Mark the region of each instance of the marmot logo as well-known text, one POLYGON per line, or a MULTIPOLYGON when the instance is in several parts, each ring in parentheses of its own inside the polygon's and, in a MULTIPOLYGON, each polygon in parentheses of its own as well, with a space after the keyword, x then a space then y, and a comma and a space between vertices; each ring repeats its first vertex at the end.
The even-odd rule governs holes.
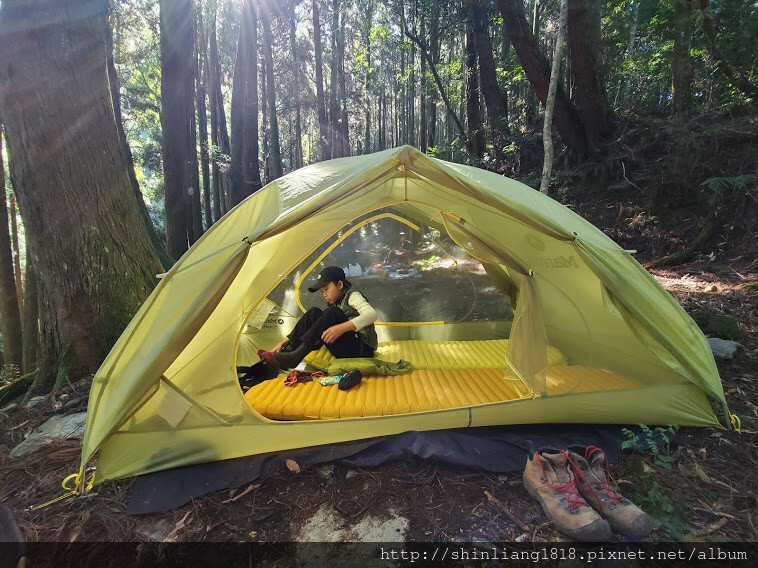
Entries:
POLYGON ((530 233, 526 235, 526 240, 531 247, 537 250, 542 251, 545 249, 545 245, 539 238, 534 235, 530 233))
POLYGON ((538 259, 538 264, 539 264, 546 268, 580 268, 580 266, 573 255, 569 257, 561 256, 550 258, 544 258, 538 259))

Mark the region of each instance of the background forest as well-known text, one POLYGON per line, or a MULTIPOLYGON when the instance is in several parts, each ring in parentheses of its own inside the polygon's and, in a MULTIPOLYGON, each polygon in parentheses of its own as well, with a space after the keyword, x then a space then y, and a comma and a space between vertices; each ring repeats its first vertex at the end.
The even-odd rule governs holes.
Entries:
POLYGON ((754 224, 756 199, 755 107, 758 79, 758 3, 752 0, 416 0, 409 2, 364 0, 3 0, 0 6, 0 118, 3 124, 3 198, 0 208, 0 274, 2 298, 3 378, 15 392, 43 393, 94 371, 163 272, 225 212, 272 180, 310 163, 410 144, 435 157, 490 168, 538 188, 543 165, 543 120, 563 7, 567 8, 565 43, 552 108, 556 163, 547 190, 560 201, 589 205, 605 199, 632 199, 635 205, 674 220, 681 210, 696 218, 686 238, 673 242, 658 264, 686 260, 727 227, 743 235, 754 224))

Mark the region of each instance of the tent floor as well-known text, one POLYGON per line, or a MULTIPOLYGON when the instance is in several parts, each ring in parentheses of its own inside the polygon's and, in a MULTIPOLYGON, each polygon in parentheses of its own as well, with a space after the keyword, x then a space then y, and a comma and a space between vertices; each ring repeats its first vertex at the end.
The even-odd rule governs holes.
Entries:
MULTIPOLYGON (((255 386, 246 393, 245 398, 252 408, 269 419, 282 420, 305 420, 381 416, 467 407, 520 399, 528 395, 521 380, 506 376, 504 368, 470 368, 466 369, 418 369, 402 375, 365 377, 361 384, 348 391, 340 391, 336 385, 325 387, 313 382, 286 387, 280 377, 255 386)), ((545 371, 548 395, 633 388, 638 384, 627 377, 602 369, 573 365, 552 365, 545 371)))

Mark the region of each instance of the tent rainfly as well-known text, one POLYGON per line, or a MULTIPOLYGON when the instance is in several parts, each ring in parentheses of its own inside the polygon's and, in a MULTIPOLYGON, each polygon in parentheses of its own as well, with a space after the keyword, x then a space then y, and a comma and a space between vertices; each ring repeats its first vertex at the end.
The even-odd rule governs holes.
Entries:
MULTIPOLYGON (((91 389, 79 477, 98 451, 95 483, 190 464, 414 431, 528 423, 633 423, 720 426, 719 417, 729 418, 720 377, 706 339, 687 313, 630 255, 586 220, 539 192, 493 172, 431 158, 408 145, 372 154, 320 162, 287 174, 243 201, 212 226, 161 279, 97 371, 91 389), (395 377, 367 377, 358 388, 345 392, 311 383, 287 389, 285 396, 301 398, 316 388, 330 412, 289 411, 299 404, 291 399, 277 411, 270 410, 281 381, 269 381, 243 394, 235 370, 250 320, 265 321, 275 305, 267 296, 287 278, 304 278, 302 264, 357 221, 379 213, 436 227, 482 265, 498 289, 509 296, 514 306, 512 324, 499 335, 462 336, 454 325, 381 327, 380 339, 410 355, 415 371, 395 377), (417 341, 434 348, 462 339, 495 347, 496 358, 472 356, 467 364, 426 363, 412 354, 417 341)), ((465 354, 467 341, 456 341, 456 351, 465 354)))

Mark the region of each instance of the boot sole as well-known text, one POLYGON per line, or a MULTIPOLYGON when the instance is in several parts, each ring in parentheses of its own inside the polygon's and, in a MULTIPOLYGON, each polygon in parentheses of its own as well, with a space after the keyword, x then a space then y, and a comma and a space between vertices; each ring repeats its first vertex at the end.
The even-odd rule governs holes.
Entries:
POLYGON ((546 517, 552 521, 557 530, 577 540, 586 542, 595 541, 597 542, 610 540, 612 533, 610 526, 606 520, 599 516, 596 520, 589 524, 577 529, 572 529, 556 520, 552 517, 544 502, 539 496, 536 490, 524 480, 523 484, 528 494, 539 503, 546 517), (596 534, 599 532, 603 534, 596 534))

